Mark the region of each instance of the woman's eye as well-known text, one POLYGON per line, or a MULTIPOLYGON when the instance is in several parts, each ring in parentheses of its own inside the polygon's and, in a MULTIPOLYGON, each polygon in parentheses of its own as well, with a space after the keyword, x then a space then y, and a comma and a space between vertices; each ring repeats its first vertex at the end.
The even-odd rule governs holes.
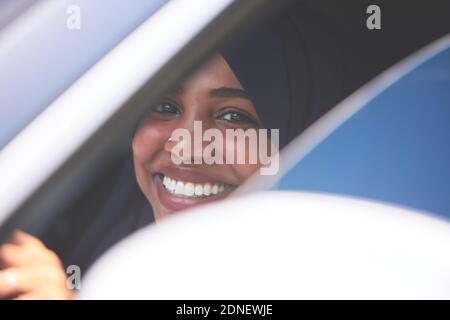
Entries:
POLYGON ((180 114, 181 113, 179 107, 178 107, 174 104, 170 102, 161 102, 163 103, 156 104, 156 105, 152 107, 152 111, 157 113, 171 115, 171 114, 176 115, 180 114))
POLYGON ((220 117, 220 119, 230 122, 235 123, 249 123, 256 124, 257 122, 251 117, 239 112, 229 112, 222 114, 220 117))

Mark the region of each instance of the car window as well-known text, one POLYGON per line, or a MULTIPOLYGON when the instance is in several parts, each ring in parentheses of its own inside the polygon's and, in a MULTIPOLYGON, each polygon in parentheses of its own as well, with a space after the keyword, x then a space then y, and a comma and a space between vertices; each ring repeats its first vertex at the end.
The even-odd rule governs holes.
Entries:
MULTIPOLYGON (((233 0, 224 0, 205 3, 203 1, 191 2, 176 0, 168 3, 137 27, 130 36, 121 41, 61 95, 37 118, 3 149, 0 155, 0 174, 4 182, 0 188, 0 194, 9 200, 0 207, 0 220, 9 222, 1 226, 7 230, 20 220, 36 231, 42 230, 53 216, 58 214, 81 193, 85 193, 105 171, 112 170, 113 175, 119 173, 113 169, 118 157, 126 156, 130 146, 128 139, 136 123, 136 117, 150 102, 150 96, 155 95, 161 82, 170 82, 172 76, 181 77, 179 63, 173 72, 157 73, 165 64, 179 54, 181 50, 231 4, 233 0), (54 179, 50 177, 60 174, 64 179, 54 179), (53 184, 50 188, 42 186, 48 183, 53 184), (207 7, 201 14, 195 14, 207 7), (155 75, 159 76, 158 81, 154 80, 155 75), (20 177, 28 176, 26 181, 20 177)), ((203 55, 209 43, 205 43, 200 46, 195 46, 203 55)), ((184 70, 192 67, 185 61, 182 66, 184 70)), ((6 238, 9 232, 1 232, 0 238, 6 238)), ((246 1, 245 6, 256 3, 259 1, 246 1)), ((113 17, 109 21, 121 18, 122 13, 113 17)), ((122 2, 116 2, 116 14, 122 2)), ((64 10, 64 29, 67 16, 64 10)), ((20 64, 15 72, 22 72, 20 64)), ((192 54, 184 58, 191 60, 192 54)), ((85 9, 86 16, 91 11, 85 9)))
POLYGON ((139 0, 123 1, 119 0, 33 1, 33 5, 21 6, 14 0, 1 2, 4 12, 11 7, 9 16, 3 18, 9 22, 0 29, 0 110, 0 149, 54 100, 58 96, 118 43, 168 0, 143 1, 139 0), (70 26, 71 20, 79 16, 80 25, 70 26))
MULTIPOLYGON (((450 218, 450 203, 447 198, 450 187, 450 150, 448 146, 450 110, 450 95, 448 89, 450 82, 450 40, 448 36, 428 47, 423 53, 418 53, 411 72, 402 76, 402 70, 407 67, 407 62, 380 78, 378 82, 359 95, 360 100, 370 100, 367 104, 356 112, 299 161, 282 178, 276 188, 283 190, 302 190, 331 193, 366 198, 407 207, 450 218), (383 90, 381 94, 371 97, 379 90, 379 86, 385 86, 397 77, 401 79, 383 90), (424 59, 430 59, 422 64, 424 59)), ((297 152, 299 157, 306 150, 299 140, 297 152)), ((350 109, 352 105, 350 101, 344 108, 350 109)))

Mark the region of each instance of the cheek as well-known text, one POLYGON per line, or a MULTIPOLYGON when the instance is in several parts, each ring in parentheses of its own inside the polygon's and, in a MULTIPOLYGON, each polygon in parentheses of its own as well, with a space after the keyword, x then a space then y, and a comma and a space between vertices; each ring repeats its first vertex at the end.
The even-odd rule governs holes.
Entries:
POLYGON ((133 155, 136 163, 141 163, 150 161, 156 155, 158 151, 164 148, 164 144, 170 134, 170 129, 162 124, 154 123, 148 123, 139 128, 133 138, 132 147, 133 151, 133 155))
POLYGON ((256 164, 235 164, 231 166, 231 167, 235 175, 235 176, 239 177, 240 183, 242 183, 254 173, 259 170, 260 165, 256 164))
POLYGON ((235 140, 227 140, 225 134, 224 135, 223 154, 225 158, 229 155, 233 155, 234 159, 233 164, 231 164, 231 167, 235 175, 235 176, 239 177, 241 183, 250 176, 261 167, 259 156, 259 143, 258 139, 254 140, 252 144, 247 138, 244 144, 241 140, 233 139, 235 140), (241 155, 244 150, 244 158, 239 157, 239 153, 241 155), (239 161, 243 159, 245 160, 243 162, 239 161))
POLYGON ((222 154, 224 158, 224 162, 227 156, 232 156, 234 160, 234 163, 245 164, 260 164, 256 167, 258 167, 263 163, 265 158, 270 155, 271 148, 270 145, 271 145, 270 138, 260 140, 258 133, 250 139, 249 138, 241 139, 243 138, 227 139, 226 132, 222 132, 223 140, 222 154), (245 155, 244 159, 242 155, 245 155))
POLYGON ((150 202, 151 196, 151 185, 148 178, 148 168, 156 158, 160 151, 164 149, 164 145, 170 135, 170 128, 167 124, 167 122, 157 123, 153 122, 141 126, 136 132, 132 142, 132 146, 134 165, 135 173, 138 184, 141 190, 147 197, 150 202))

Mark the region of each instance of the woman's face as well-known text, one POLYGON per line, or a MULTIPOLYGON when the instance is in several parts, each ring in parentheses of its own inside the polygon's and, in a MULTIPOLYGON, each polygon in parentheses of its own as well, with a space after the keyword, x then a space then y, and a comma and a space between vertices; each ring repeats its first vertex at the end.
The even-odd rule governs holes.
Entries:
MULTIPOLYGON (((171 158, 171 151, 177 142, 168 140, 174 130, 179 128, 188 129, 193 138, 194 121, 201 121, 203 131, 210 128, 221 130, 225 141, 225 130, 241 128, 245 130, 249 128, 261 129, 261 123, 254 106, 245 93, 242 86, 222 56, 216 56, 186 81, 182 86, 167 96, 159 103, 150 108, 148 115, 142 121, 133 139, 133 149, 135 172, 139 186, 152 205, 156 220, 160 219, 182 209, 224 198, 260 167, 258 164, 189 164, 175 165, 171 158)), ((209 144, 204 142, 203 147, 209 144)), ((226 152, 224 147, 222 155, 226 152)))

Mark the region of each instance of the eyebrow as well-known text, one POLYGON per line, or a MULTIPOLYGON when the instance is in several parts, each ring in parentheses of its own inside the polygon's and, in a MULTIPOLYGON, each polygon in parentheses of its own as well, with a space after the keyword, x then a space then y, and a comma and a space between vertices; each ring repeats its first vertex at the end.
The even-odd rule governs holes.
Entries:
POLYGON ((221 88, 212 89, 210 90, 209 95, 214 97, 229 98, 241 98, 250 100, 250 99, 246 91, 242 89, 225 87, 219 87, 221 88))
MULTIPOLYGON (((245 90, 237 88, 225 87, 220 87, 218 88, 212 89, 209 91, 209 95, 213 97, 226 98, 239 98, 251 100, 248 94, 245 90)), ((182 86, 176 86, 172 91, 171 89, 171 94, 176 95, 180 95, 182 94, 184 90, 182 86)))
POLYGON ((169 91, 170 95, 180 95, 182 94, 184 90, 183 87, 178 85, 179 86, 176 86, 170 90, 169 91))

